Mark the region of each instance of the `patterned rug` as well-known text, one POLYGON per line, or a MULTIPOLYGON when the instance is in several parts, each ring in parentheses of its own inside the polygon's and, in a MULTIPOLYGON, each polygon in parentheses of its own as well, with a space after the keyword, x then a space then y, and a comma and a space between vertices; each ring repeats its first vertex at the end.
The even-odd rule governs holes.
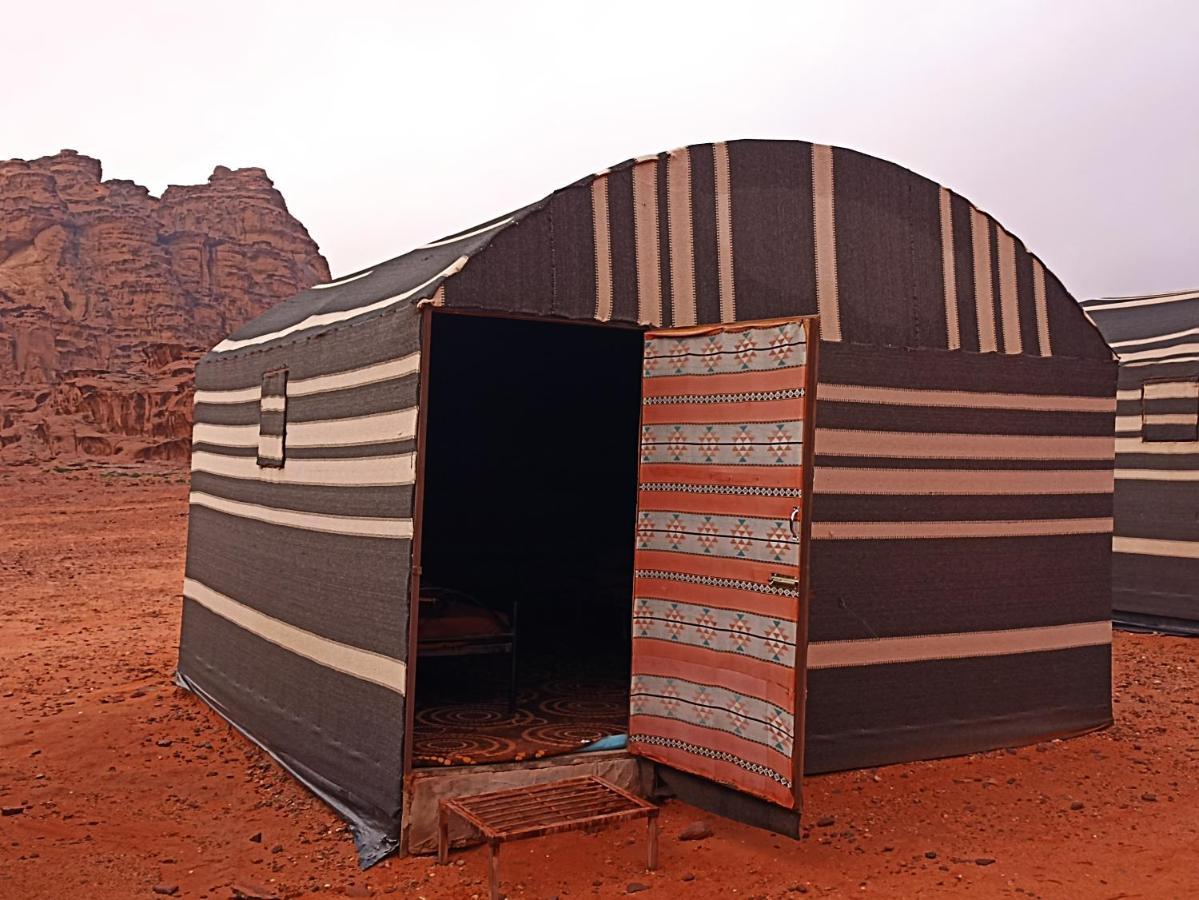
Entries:
POLYGON ((419 685, 414 738, 414 765, 423 767, 518 761, 574 752, 606 736, 625 733, 628 721, 628 677, 611 673, 571 670, 568 665, 538 666, 534 671, 522 671, 515 711, 509 714, 505 680, 493 671, 458 661, 450 672, 426 666, 422 671, 433 676, 419 685))

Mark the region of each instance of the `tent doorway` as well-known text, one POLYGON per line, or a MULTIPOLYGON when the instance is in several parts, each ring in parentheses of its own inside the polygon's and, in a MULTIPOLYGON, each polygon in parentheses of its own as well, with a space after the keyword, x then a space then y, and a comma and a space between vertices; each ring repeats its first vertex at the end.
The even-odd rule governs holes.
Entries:
POLYGON ((418 614, 411 760, 414 767, 522 761, 575 752, 627 730, 643 332, 634 329, 454 314, 437 311, 430 315, 420 552, 421 603, 418 614))

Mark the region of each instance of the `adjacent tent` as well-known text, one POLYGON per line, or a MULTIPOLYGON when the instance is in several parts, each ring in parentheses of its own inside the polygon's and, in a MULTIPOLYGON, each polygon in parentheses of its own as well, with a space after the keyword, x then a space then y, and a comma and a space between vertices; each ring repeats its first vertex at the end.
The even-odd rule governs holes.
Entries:
POLYGON ((1095 299, 1082 304, 1119 357, 1113 589, 1114 618, 1123 624, 1199 635, 1199 452, 1199 290, 1157 295, 1095 299))
MULTIPOLYGON (((521 612, 522 625, 553 619, 568 639, 582 589, 610 578, 627 590, 631 752, 797 813, 800 775, 991 749, 1083 732, 1109 723, 1113 447, 1116 365, 1103 339, 1053 274, 997 221, 948 189, 897 166, 850 150, 790 141, 739 141, 694 146, 629 161, 575 183, 528 207, 294 297, 237 331, 199 363, 179 678, 350 820, 366 865, 397 847, 413 733, 419 618, 411 601, 426 559, 463 575, 510 561, 530 592, 574 540, 543 605, 521 612), (538 399, 572 385, 569 403, 594 403, 605 418, 538 416, 538 399), (442 382, 477 402, 472 413, 438 417, 442 382), (587 323, 594 342, 612 338, 611 354, 576 348, 571 323, 587 323), (429 482, 472 486, 449 513, 429 482), (450 340, 466 315, 477 317, 473 345, 450 340), (632 369, 615 362, 633 340, 632 369), (630 437, 606 446, 613 428, 630 437)), ((579 624, 576 650, 599 632, 579 624)))

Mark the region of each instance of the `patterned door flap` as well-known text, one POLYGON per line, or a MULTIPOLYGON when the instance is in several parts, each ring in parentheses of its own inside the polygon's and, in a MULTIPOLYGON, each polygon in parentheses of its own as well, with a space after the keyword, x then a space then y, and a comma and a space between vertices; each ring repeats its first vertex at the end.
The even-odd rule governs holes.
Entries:
POLYGON ((804 496, 810 449, 809 399, 814 378, 809 354, 813 320, 794 319, 723 326, 650 331, 645 344, 633 617, 633 665, 630 704, 630 749, 639 755, 734 788, 788 808, 798 808, 807 605, 805 572, 808 507, 804 496))

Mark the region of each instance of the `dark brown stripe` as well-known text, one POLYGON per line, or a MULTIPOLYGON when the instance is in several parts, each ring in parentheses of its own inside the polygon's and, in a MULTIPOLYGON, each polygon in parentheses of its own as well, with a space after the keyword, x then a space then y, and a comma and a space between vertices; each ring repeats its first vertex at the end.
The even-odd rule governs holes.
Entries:
POLYGON ((979 352, 978 321, 974 279, 973 231, 971 222, 972 208, 968 201, 956 194, 951 194, 951 200, 954 259, 955 263, 956 295, 961 343, 961 349, 968 352, 979 352))
MULTIPOLYGON (((1110 397, 1114 395, 1115 363, 1106 361, 1074 360, 996 354, 983 356, 936 350, 913 351, 893 348, 822 344, 819 381, 834 384, 863 384, 905 388, 1091 397, 1110 397)), ((963 324, 963 345, 967 335, 963 324)))
POLYGON ((748 140, 729 144, 731 173, 735 194, 732 210, 736 250, 734 261, 738 319, 767 319, 783 315, 813 315, 817 313, 815 272, 812 259, 814 245, 811 152, 810 144, 748 140))
POLYGON ((837 495, 822 494, 814 501, 814 522, 893 522, 1010 521, 1112 517, 1112 496, 1108 494, 1090 494, 986 496, 943 495, 935 496, 837 495))
POLYGON ((1036 742, 1046 737, 1081 733, 1111 723, 1110 646, 1095 646, 1048 652, 846 669, 821 669, 809 673, 806 771, 812 773, 867 767, 975 752, 1036 742))
POLYGON ((204 472, 192 472, 191 477, 192 490, 237 501, 285 509, 323 514, 407 518, 412 516, 413 485, 376 486, 350 486, 332 487, 320 485, 280 484, 232 478, 204 472))
POLYGON ((357 823, 358 837, 379 852, 398 840, 402 771, 402 740, 396 724, 404 721, 404 698, 392 690, 328 669, 249 633, 193 602, 184 600, 179 669, 188 686, 269 752, 300 780, 357 823))
MULTIPOLYGON (((187 576, 258 611, 320 636, 404 660, 407 655, 407 621, 396 615, 396 592, 408 583, 409 541, 314 532, 246 519, 199 506, 190 507, 187 576)), ((342 514, 357 515, 357 510, 344 509, 342 514)))
POLYGON ((721 322, 717 244, 714 156, 712 144, 694 146, 691 150, 691 171, 692 203, 697 320, 698 324, 713 324, 721 322))
POLYGON ((594 314, 596 283, 596 262, 593 243, 591 192, 587 186, 575 186, 559 192, 552 197, 546 213, 550 220, 553 254, 553 314, 575 318, 589 318, 594 314))
POLYGON ((819 428, 924 433, 965 433, 1082 436, 1112 436, 1114 417, 1109 413, 1073 412, 908 406, 821 401, 817 405, 817 424, 819 428))
MULTIPOLYGON (((287 420, 292 423, 319 421, 337 418, 348 418, 410 408, 416 405, 418 392, 418 374, 412 374, 398 379, 340 391, 304 397, 289 397, 287 409, 287 420)), ((258 401, 234 404, 198 404, 195 409, 195 421, 210 424, 237 425, 254 424, 258 422, 258 401)))
POLYGON ((659 154, 656 165, 656 179, 658 222, 657 226, 658 242, 657 254, 659 262, 659 274, 661 290, 661 323, 663 327, 669 327, 674 324, 672 276, 672 263, 670 245, 669 205, 670 201, 668 178, 668 154, 659 154))
POLYGON ((362 323, 358 321, 328 330, 316 337, 309 336, 295 343, 272 349, 249 349, 217 357, 206 356, 197 364, 196 385, 198 390, 227 390, 259 385, 264 371, 286 365, 291 381, 359 368, 404 356, 419 349, 419 318, 415 307, 399 305, 362 323))
POLYGON ((638 289, 636 265, 636 240, 634 224, 634 204, 632 178, 632 167, 614 170, 608 177, 609 224, 612 264, 613 310, 612 319, 620 322, 638 323, 638 289))
POLYGON ((1076 460, 970 459, 964 458, 942 459, 922 459, 873 456, 832 456, 818 453, 815 458, 817 466, 821 468, 868 468, 921 470, 925 469, 1027 471, 1079 471, 1112 470, 1111 460, 1076 460))

